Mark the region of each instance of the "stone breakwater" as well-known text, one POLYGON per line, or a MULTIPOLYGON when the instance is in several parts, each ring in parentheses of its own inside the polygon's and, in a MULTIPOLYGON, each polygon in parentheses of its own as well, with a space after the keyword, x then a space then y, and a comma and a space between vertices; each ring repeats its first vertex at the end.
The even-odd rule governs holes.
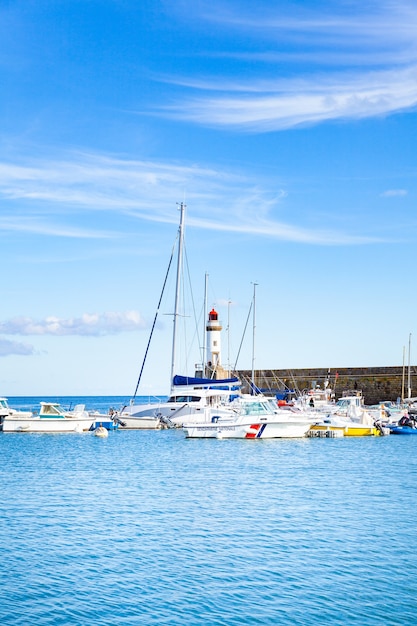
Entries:
MULTIPOLYGON (((398 366, 390 367, 349 367, 331 368, 329 373, 329 368, 316 368, 261 370, 255 370, 255 383, 260 389, 282 390, 288 388, 301 391, 305 389, 309 389, 316 384, 323 385, 328 376, 330 384, 336 395, 336 399, 342 396, 343 392, 349 390, 362 391, 366 405, 375 404, 382 401, 395 401, 399 398, 408 397, 408 367, 398 366)), ((410 368, 411 396, 417 396, 417 365, 410 368)), ((250 381, 251 377, 251 370, 242 370, 237 373, 244 381, 250 381)), ((245 382, 244 391, 249 391, 249 383, 245 382)))

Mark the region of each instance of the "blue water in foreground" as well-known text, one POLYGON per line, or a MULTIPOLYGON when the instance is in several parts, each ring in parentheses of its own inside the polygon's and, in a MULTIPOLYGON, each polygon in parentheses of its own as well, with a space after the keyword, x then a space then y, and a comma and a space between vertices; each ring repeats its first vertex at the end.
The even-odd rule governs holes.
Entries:
MULTIPOLYGON (((417 549, 416 514, 417 437, 395 436, 372 438, 272 440, 188 440, 180 430, 110 432, 107 439, 95 438, 92 433, 48 435, 0 433, 2 514, 0 586, 0 624, 5 625, 225 625, 417 625, 417 549)), ((8 399, 12 407, 24 406, 25 399, 8 399)))

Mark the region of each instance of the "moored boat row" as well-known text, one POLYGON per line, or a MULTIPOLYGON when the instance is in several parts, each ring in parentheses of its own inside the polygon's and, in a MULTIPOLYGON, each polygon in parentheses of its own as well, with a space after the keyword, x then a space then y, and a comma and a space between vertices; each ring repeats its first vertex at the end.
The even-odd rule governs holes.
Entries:
MULTIPOLYGON (((58 433, 121 430, 160 430, 164 428, 182 428, 187 438, 214 438, 221 439, 232 438, 261 439, 274 438, 378 436, 392 434, 417 434, 416 417, 403 408, 392 414, 382 403, 377 413, 375 407, 365 407, 360 392, 350 395, 346 394, 331 406, 314 409, 302 407, 296 403, 283 403, 262 394, 249 395, 234 391, 222 397, 222 403, 209 404, 206 398, 213 398, 206 387, 197 401, 196 391, 197 380, 192 378, 190 394, 181 396, 180 410, 175 422, 161 412, 161 407, 171 409, 170 402, 157 404, 154 416, 145 414, 127 419, 124 407, 117 411, 111 408, 106 415, 97 411, 87 411, 84 404, 77 405, 71 410, 65 410, 57 403, 41 401, 39 413, 34 414, 27 411, 20 411, 10 408, 6 398, 2 398, 1 430, 5 433, 58 433), (194 407, 198 403, 198 412, 194 407)), ((183 384, 182 391, 187 391, 183 384)), ((176 402, 171 398, 174 407, 176 402)))

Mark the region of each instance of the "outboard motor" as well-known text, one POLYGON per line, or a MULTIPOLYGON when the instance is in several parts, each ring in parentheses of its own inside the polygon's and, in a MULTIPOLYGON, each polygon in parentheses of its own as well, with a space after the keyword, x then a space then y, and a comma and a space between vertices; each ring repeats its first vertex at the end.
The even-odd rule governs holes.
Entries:
POLYGON ((165 416, 161 413, 157 413, 156 412, 155 417, 159 418, 160 421, 163 428, 174 428, 176 427, 174 423, 168 418, 170 417, 165 416))

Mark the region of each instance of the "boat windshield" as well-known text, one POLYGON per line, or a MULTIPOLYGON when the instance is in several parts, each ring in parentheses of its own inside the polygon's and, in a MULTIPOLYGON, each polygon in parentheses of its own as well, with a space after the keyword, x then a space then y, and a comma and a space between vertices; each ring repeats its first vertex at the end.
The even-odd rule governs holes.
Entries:
POLYGON ((59 405, 51 404, 42 404, 41 409, 41 413, 42 415, 55 416, 64 417, 63 411, 62 410, 59 405))
POLYGON ((344 408, 349 407, 350 403, 350 401, 345 399, 339 399, 336 404, 337 407, 341 407, 344 408))
POLYGON ((271 410, 265 402, 251 402, 243 405, 243 414, 248 415, 263 415, 270 414, 271 410))

